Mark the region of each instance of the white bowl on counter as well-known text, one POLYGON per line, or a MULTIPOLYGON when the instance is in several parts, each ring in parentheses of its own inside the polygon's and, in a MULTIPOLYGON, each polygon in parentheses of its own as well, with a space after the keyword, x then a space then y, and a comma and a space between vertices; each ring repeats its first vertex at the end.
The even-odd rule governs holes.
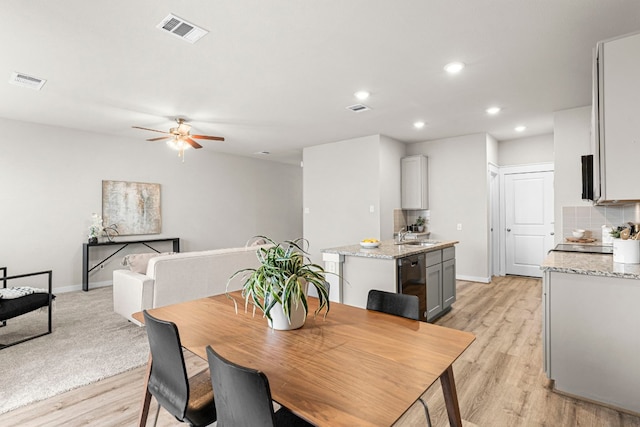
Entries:
POLYGON ((379 247, 380 243, 381 242, 360 242, 361 247, 369 249, 379 247))
POLYGON ((573 237, 577 238, 581 238, 584 237, 585 233, 585 230, 583 229, 575 229, 572 231, 573 237))

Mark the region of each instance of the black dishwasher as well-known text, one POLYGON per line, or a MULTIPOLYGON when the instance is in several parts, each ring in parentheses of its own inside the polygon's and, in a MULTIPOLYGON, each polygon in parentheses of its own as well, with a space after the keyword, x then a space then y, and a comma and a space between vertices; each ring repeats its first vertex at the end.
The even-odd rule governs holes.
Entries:
POLYGON ((398 259, 398 292, 404 294, 414 295, 418 297, 419 301, 420 315, 420 320, 426 321, 426 271, 424 254, 419 254, 398 259))

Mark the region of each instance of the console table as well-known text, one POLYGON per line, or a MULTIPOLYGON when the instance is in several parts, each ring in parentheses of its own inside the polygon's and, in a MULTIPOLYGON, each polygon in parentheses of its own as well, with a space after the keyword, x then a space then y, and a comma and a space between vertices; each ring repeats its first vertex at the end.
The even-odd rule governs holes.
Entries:
POLYGON ((150 246, 151 243, 168 242, 172 242, 173 246, 173 252, 180 252, 180 238, 164 238, 162 239, 136 240, 113 242, 91 243, 83 243, 83 255, 82 259, 83 264, 82 271, 82 287, 83 291, 89 291, 89 273, 131 244, 140 244, 160 254, 160 251, 150 246), (120 246, 118 249, 89 269, 89 260, 90 248, 94 247, 113 246, 120 246))

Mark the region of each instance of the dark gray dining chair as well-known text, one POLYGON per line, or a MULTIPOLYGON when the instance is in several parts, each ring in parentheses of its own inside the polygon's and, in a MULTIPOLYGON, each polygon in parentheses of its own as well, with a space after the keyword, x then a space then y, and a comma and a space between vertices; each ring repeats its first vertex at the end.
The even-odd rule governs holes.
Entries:
MULTIPOLYGON (((367 309, 386 313, 415 320, 419 320, 419 300, 417 296, 413 295, 401 294, 373 289, 368 292, 367 309)), ((419 400, 424 407, 427 424, 428 427, 432 426, 428 407, 425 401, 420 396, 419 400)))
POLYGON ((388 292, 379 290, 371 289, 368 294, 367 303, 367 309, 386 313, 415 320, 419 320, 419 300, 417 296, 411 295, 388 292))
POLYGON ((206 346, 207 355, 218 416, 217 427, 312 427, 313 425, 300 418, 284 407, 274 412, 270 388, 268 379, 263 372, 236 364, 224 358, 214 351, 210 346, 206 346))
POLYGON ((177 327, 174 323, 158 319, 152 316, 145 310, 143 313, 151 352, 151 370, 148 382, 148 391, 157 400, 158 404, 154 425, 157 421, 159 410, 161 406, 178 420, 197 427, 212 424, 217 418, 216 408, 209 373, 205 370, 189 378, 186 369, 179 335, 177 327))

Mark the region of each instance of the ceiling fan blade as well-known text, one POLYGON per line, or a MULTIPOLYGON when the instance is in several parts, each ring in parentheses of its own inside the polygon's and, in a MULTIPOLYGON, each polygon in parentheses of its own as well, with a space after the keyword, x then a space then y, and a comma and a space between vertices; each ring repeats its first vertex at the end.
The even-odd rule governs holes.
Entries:
POLYGON ((222 137, 213 136, 201 135, 191 135, 191 138, 205 139, 210 140, 224 141, 225 139, 222 137))
POLYGON ((160 137, 147 139, 147 141, 158 141, 168 139, 173 137, 171 136, 168 136, 164 137, 160 137))
POLYGON ((188 137, 185 137, 184 140, 195 149, 203 148, 202 147, 202 146, 192 139, 188 137))
POLYGON ((136 126, 132 126, 132 128, 140 129, 145 130, 156 132, 167 134, 168 134, 168 132, 152 129, 136 126))

